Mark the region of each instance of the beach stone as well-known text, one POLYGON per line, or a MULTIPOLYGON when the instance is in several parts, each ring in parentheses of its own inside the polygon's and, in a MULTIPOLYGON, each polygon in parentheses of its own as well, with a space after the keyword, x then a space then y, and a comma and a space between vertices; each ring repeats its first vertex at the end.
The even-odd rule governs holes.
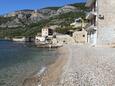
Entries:
POLYGON ((68 59, 62 70, 62 75, 61 73, 60 78, 57 84, 51 86, 115 86, 115 55, 115 49, 113 48, 98 48, 90 47, 86 45, 68 45, 70 46, 66 46, 69 51, 68 55, 68 59))

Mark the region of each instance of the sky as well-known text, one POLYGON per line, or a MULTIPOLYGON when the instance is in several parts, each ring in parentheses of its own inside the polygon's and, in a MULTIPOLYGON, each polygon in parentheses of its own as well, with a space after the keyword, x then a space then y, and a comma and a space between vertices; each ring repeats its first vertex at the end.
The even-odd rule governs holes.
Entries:
POLYGON ((4 14, 10 12, 17 11, 15 10, 29 9, 38 9, 46 7, 55 6, 62 6, 68 4, 80 2, 84 2, 87 0, 0 0, 0 14, 4 14))

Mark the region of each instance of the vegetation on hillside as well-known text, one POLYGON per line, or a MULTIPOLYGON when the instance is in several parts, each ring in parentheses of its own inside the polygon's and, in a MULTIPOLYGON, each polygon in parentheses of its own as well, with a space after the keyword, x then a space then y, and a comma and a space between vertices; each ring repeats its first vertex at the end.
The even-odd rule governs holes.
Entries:
POLYGON ((11 21, 16 18, 14 17, 4 17, 0 16, 0 24, 7 23, 9 21, 11 21))
POLYGON ((45 7, 47 8, 43 8, 46 9, 57 10, 61 7, 45 7))
POLYGON ((81 10, 85 11, 89 11, 89 7, 88 9, 85 5, 87 3, 75 3, 73 4, 69 4, 72 6, 76 7, 81 10))
POLYGON ((37 33, 41 31, 41 28, 48 24, 48 20, 41 20, 41 21, 37 23, 33 23, 29 25, 27 25, 24 27, 8 28, 0 28, 0 37, 8 37, 21 36, 35 36, 37 33))
MULTIPOLYGON (((57 28, 57 30, 56 31, 60 33, 67 33, 69 29, 70 30, 74 30, 71 26, 70 28, 70 24, 73 22, 74 22, 75 19, 81 17, 84 19, 85 19, 85 11, 87 11, 87 8, 86 8, 84 3, 75 3, 77 4, 72 4, 72 6, 74 6, 84 11, 78 12, 70 12, 58 15, 56 15, 52 17, 51 17, 48 19, 42 20, 38 22, 29 24, 24 23, 27 22, 29 22, 28 18, 27 20, 23 19, 23 21, 21 20, 19 21, 23 24, 22 28, 20 25, 20 27, 12 28, 7 28, 9 27, 4 28, 0 28, 0 37, 7 37, 22 36, 34 36, 39 32, 41 32, 41 29, 46 26, 57 25, 61 27, 62 28, 57 28)), ((3 23, 7 23, 5 22, 10 21, 16 17, 5 17, 7 18, 0 17, 0 24, 3 23)), ((48 8, 57 10, 58 9, 60 8, 58 7, 46 7, 48 8)))

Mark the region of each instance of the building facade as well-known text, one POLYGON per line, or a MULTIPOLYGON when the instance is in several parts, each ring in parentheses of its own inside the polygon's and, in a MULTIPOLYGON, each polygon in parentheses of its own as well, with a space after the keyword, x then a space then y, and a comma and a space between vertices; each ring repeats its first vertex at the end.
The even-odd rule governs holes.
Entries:
POLYGON ((42 37, 53 36, 53 30, 47 27, 43 28, 42 29, 42 37))
POLYGON ((73 32, 73 36, 72 36, 75 41, 75 43, 82 44, 88 43, 87 42, 87 31, 83 30, 81 31, 77 31, 73 32))
POLYGON ((89 17, 88 14, 86 18, 90 20, 91 25, 90 28, 92 25, 95 26, 90 29, 95 28, 96 32, 94 33, 93 34, 93 35, 92 39, 94 44, 98 46, 98 45, 101 46, 99 45, 105 46, 103 45, 108 46, 114 46, 115 44, 115 9, 114 11, 115 7, 115 1, 113 0, 87 0, 86 5, 86 6, 91 8, 93 10, 91 11, 89 17), (95 34, 95 37, 94 35, 95 34))
POLYGON ((87 12, 86 19, 89 20, 89 24, 86 26, 88 34, 88 43, 92 45, 96 45, 97 41, 97 1, 95 0, 87 0, 86 7, 89 7, 91 11, 88 13, 87 12))
POLYGON ((82 44, 86 44, 87 42, 87 32, 84 28, 84 26, 87 24, 83 22, 85 21, 81 18, 76 18, 78 19, 75 19, 74 23, 69 24, 73 27, 71 28, 76 28, 75 32, 74 30, 72 36, 75 41, 75 43, 82 44))

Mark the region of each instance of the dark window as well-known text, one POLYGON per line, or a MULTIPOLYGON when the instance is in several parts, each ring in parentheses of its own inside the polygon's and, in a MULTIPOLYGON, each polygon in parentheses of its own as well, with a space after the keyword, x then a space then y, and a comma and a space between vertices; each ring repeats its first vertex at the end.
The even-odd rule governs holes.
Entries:
POLYGON ((48 33, 50 34, 47 35, 53 35, 53 30, 52 29, 48 29, 48 33))
POLYGON ((85 35, 82 36, 85 37, 85 35))

